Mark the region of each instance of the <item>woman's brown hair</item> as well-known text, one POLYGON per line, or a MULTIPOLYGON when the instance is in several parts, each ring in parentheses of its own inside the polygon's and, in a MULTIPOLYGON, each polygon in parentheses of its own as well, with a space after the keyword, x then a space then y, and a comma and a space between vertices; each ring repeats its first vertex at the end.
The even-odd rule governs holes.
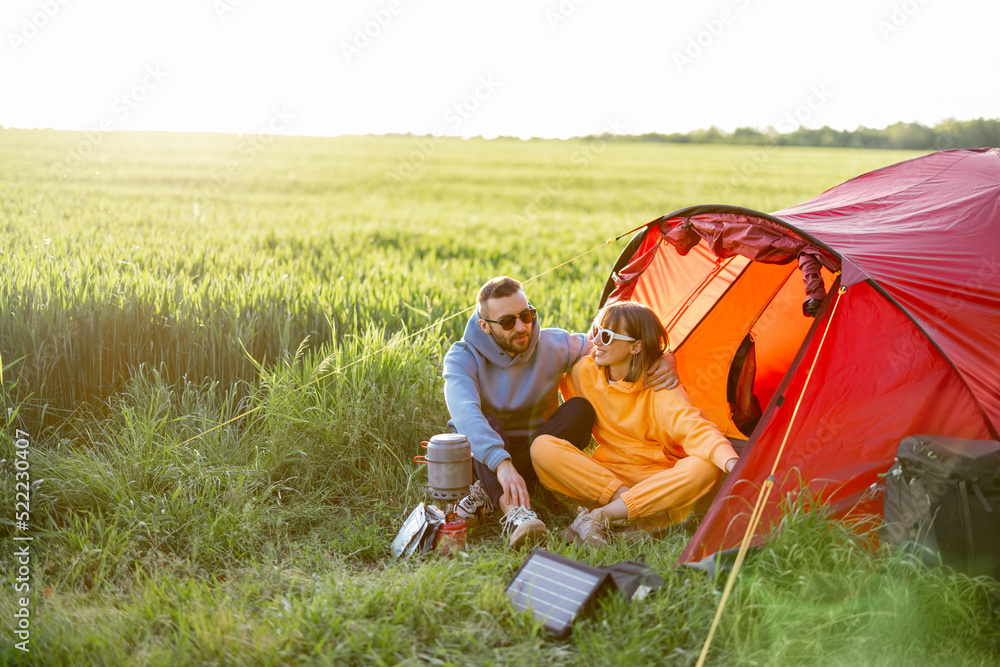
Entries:
POLYGON ((641 342, 640 352, 632 355, 628 372, 624 380, 630 382, 635 382, 642 377, 651 364, 664 355, 669 348, 669 341, 665 331, 656 313, 643 303, 624 301, 611 304, 602 309, 595 320, 602 327, 636 339, 641 342))

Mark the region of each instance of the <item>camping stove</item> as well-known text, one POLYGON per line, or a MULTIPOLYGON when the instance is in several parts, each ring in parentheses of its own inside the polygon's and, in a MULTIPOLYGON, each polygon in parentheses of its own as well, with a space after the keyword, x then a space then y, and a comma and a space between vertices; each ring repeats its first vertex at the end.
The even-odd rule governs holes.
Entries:
POLYGON ((426 455, 414 457, 415 461, 428 464, 428 485, 431 497, 445 501, 445 520, 441 525, 435 539, 435 544, 441 552, 450 553, 464 548, 466 533, 466 522, 456 515, 457 502, 467 494, 472 481, 472 465, 471 446, 466 437, 460 434, 447 433, 433 436, 430 441, 420 443, 427 451, 426 455))

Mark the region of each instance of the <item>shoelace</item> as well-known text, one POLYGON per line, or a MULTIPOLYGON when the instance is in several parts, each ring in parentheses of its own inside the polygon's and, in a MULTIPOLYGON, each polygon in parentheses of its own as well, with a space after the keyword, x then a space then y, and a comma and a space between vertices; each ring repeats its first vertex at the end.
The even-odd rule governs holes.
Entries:
POLYGON ((577 515, 577 532, 581 537, 585 536, 595 536, 603 541, 607 541, 606 535, 609 528, 608 522, 599 520, 594 518, 588 514, 577 515), (595 527, 588 529, 588 524, 591 524, 595 527))
POLYGON ((503 526, 503 534, 507 534, 523 521, 527 520, 536 519, 537 515, 523 506, 517 506, 509 511, 505 516, 500 519, 503 526))
POLYGON ((472 489, 471 497, 477 502, 481 502, 484 504, 488 511, 493 512, 493 503, 489 495, 481 485, 475 485, 469 489, 472 489))
POLYGON ((459 506, 469 513, 474 513, 478 508, 475 506, 481 502, 487 514, 492 514, 494 507, 490 498, 483 487, 477 482, 469 487, 469 494, 460 500, 459 506))

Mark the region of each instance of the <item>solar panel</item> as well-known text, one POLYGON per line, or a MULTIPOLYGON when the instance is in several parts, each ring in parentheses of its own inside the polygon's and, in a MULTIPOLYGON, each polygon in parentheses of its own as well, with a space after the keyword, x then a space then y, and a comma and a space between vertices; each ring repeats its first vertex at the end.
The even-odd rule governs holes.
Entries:
POLYGON ((568 635, 570 625, 577 617, 586 604, 605 586, 615 587, 614 582, 609 572, 577 562, 541 549, 535 549, 505 589, 506 594, 518 611, 531 610, 535 618, 543 623, 544 627, 560 637, 568 635))

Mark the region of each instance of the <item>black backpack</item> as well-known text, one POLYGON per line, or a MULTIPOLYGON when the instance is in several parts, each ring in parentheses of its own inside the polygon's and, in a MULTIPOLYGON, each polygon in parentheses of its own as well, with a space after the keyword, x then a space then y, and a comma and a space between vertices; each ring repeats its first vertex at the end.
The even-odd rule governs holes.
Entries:
POLYGON ((987 575, 1000 580, 1000 442, 969 440, 939 436, 915 435, 903 439, 898 448, 896 462, 887 473, 884 503, 885 523, 880 533, 883 542, 916 551, 929 565, 944 563, 971 575, 987 575))

